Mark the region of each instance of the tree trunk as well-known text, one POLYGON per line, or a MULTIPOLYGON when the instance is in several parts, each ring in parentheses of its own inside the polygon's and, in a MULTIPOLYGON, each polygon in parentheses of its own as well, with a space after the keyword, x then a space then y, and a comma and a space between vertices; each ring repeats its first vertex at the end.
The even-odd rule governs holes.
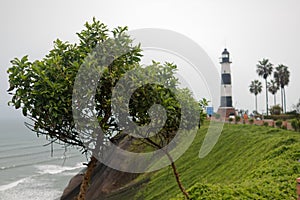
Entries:
POLYGON ((90 183, 92 173, 93 173, 95 166, 96 168, 97 159, 93 156, 91 156, 91 159, 89 163, 88 162, 88 167, 84 175, 84 177, 81 184, 80 191, 76 199, 77 200, 85 200, 86 198, 86 193, 90 183))
POLYGON ((266 95, 266 113, 268 117, 268 92, 267 83, 267 79, 265 79, 266 95))
POLYGON ((258 112, 257 109, 257 95, 255 95, 255 108, 256 112, 258 112))
POLYGON ((286 113, 286 97, 285 88, 283 88, 284 96, 284 113, 286 113))
POLYGON ((283 112, 284 103, 283 100, 283 89, 282 86, 280 90, 281 92, 281 108, 283 112))
POLYGON ((276 104, 276 93, 272 95, 274 95, 274 107, 276 104))
POLYGON ((184 195, 187 198, 185 199, 190 199, 189 195, 188 194, 185 189, 180 180, 179 173, 178 174, 177 169, 173 160, 170 154, 166 151, 165 150, 166 156, 167 154, 169 160, 171 161, 171 165, 173 170, 174 175, 176 179, 176 181, 181 191, 184 195))

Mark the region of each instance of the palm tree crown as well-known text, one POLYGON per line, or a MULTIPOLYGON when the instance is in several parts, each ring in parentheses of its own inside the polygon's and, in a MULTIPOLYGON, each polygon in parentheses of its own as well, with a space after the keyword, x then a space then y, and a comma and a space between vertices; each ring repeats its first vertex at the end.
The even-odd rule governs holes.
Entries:
POLYGON ((249 91, 255 95, 255 108, 257 112, 257 95, 262 92, 262 83, 260 81, 256 80, 255 80, 253 81, 252 81, 249 87, 249 91))
POLYGON ((287 66, 286 66, 282 64, 278 65, 275 69, 277 70, 274 72, 274 76, 275 80, 280 87, 283 88, 289 84, 289 79, 290 73, 287 66))
POLYGON ((268 90, 271 94, 275 95, 279 89, 279 86, 275 80, 270 80, 272 81, 268 82, 268 90))
POLYGON ((284 112, 286 112, 286 101, 285 88, 289 83, 290 71, 289 73, 288 67, 282 64, 279 64, 275 69, 276 71, 274 73, 274 78, 276 82, 280 87, 281 91, 281 98, 282 108, 284 108, 284 112))
POLYGON ((259 63, 255 66, 257 66, 257 70, 256 70, 259 76, 261 76, 265 79, 267 79, 268 76, 272 74, 273 68, 273 64, 268 61, 270 60, 266 59, 261 60, 263 61, 259 61, 259 63))
POLYGON ((262 83, 258 80, 253 80, 255 81, 251 81, 251 83, 249 87, 249 91, 255 95, 255 96, 260 93, 262 92, 262 83))
POLYGON ((273 93, 274 99, 274 105, 276 105, 276 94, 279 89, 279 86, 275 80, 270 80, 272 81, 268 82, 268 90, 272 95, 273 93))

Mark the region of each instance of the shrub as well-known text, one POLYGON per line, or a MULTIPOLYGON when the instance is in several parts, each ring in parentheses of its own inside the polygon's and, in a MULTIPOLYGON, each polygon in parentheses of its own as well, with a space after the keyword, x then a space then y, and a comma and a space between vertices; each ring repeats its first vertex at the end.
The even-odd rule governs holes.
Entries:
POLYGON ((282 120, 277 120, 275 123, 276 127, 281 128, 282 124, 282 120))
POLYGON ((254 123, 254 119, 252 117, 250 120, 249 118, 249 123, 252 124, 254 123))
POLYGON ((287 120, 295 118, 295 115, 285 114, 282 114, 278 115, 272 115, 264 116, 264 119, 268 119, 279 120, 287 120))
POLYGON ((292 128, 296 131, 300 131, 300 121, 296 119, 293 119, 291 122, 291 124, 292 128))
POLYGON ((264 122, 263 125, 265 126, 269 126, 269 123, 268 122, 264 122))
POLYGON ((233 118, 230 118, 228 120, 230 124, 233 120, 233 118))
POLYGON ((285 130, 287 130, 287 126, 286 125, 282 125, 282 127, 281 128, 285 130))
POLYGON ((280 115, 282 110, 283 109, 279 106, 281 105, 275 105, 271 107, 270 111, 271 115, 280 115))
POLYGON ((236 123, 240 122, 241 118, 240 116, 236 116, 235 119, 235 120, 236 123))

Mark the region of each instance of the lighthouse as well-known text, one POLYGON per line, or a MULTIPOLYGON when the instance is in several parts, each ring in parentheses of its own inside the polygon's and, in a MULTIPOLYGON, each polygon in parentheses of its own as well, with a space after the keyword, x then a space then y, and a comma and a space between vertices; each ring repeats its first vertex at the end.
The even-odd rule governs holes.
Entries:
POLYGON ((231 65, 230 55, 226 47, 222 53, 221 62, 220 60, 221 68, 221 91, 220 106, 218 110, 218 113, 223 117, 228 117, 231 115, 235 115, 235 110, 232 104, 233 101, 232 96, 232 84, 231 73, 231 69, 230 65, 231 65))

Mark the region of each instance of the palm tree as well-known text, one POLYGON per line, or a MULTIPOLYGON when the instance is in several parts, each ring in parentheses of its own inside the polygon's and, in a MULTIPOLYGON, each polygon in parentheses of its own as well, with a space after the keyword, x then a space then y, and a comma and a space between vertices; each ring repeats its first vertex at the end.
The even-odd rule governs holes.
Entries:
POLYGON ((268 90, 272 95, 273 93, 274 99, 274 105, 276 105, 276 94, 279 89, 279 86, 275 80, 270 80, 272 81, 268 82, 268 90))
POLYGON ((257 113, 257 95, 262 92, 262 84, 259 80, 256 80, 252 81, 249 87, 249 91, 255 95, 255 107, 257 113))
POLYGON ((266 59, 262 59, 264 60, 258 62, 257 67, 257 71, 258 75, 263 77, 265 79, 266 95, 266 112, 268 116, 268 96, 267 81, 267 77, 272 74, 273 68, 273 64, 268 61, 270 60, 266 59))
POLYGON ((279 64, 275 69, 276 71, 274 73, 274 78, 277 83, 280 87, 281 91, 281 99, 282 107, 284 110, 284 114, 286 111, 286 102, 285 85, 286 87, 289 83, 290 71, 289 73, 288 67, 282 64, 279 64))

